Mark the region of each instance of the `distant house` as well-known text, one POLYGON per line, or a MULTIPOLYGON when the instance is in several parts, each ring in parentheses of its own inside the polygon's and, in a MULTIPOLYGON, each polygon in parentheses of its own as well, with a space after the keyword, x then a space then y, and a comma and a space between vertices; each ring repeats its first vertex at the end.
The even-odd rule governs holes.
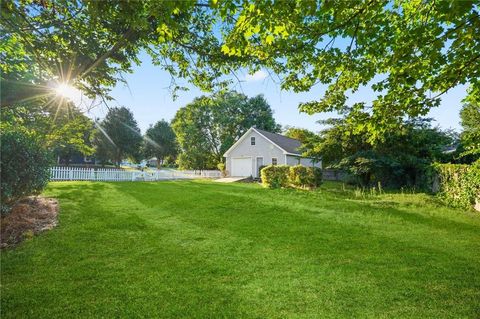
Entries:
POLYGON ((156 157, 152 157, 152 158, 146 160, 146 166, 151 167, 156 167, 157 165, 157 159, 156 157))
POLYGON ((57 156, 57 165, 77 165, 86 166, 95 165, 96 161, 94 157, 92 156, 86 156, 82 154, 79 152, 75 152, 75 153, 67 157, 57 156))
POLYGON ((225 153, 227 174, 230 176, 247 177, 251 176, 256 178, 259 177, 259 169, 263 166, 272 164, 275 165, 299 165, 321 167, 321 161, 317 161, 313 158, 303 157, 300 150, 301 141, 278 134, 269 132, 252 127, 234 144, 225 153))

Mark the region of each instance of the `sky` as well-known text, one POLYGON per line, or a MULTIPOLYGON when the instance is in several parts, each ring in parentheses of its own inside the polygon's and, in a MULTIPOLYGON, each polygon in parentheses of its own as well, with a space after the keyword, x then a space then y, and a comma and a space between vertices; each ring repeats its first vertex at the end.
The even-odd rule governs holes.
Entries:
MULTIPOLYGON (((108 103, 109 107, 118 106, 124 106, 130 108, 143 134, 151 124, 163 119, 168 121, 173 118, 177 110, 191 102, 196 97, 208 94, 185 82, 177 81, 190 88, 189 92, 179 91, 177 100, 173 100, 171 92, 168 88, 170 81, 170 75, 159 67, 152 65, 148 55, 142 53, 140 57, 142 64, 133 68, 134 73, 123 75, 129 86, 120 83, 112 90, 111 95, 115 100, 108 103)), ((314 131, 318 131, 323 128, 316 121, 336 116, 336 113, 321 113, 313 115, 307 115, 298 111, 299 103, 319 99, 325 90, 325 86, 316 85, 309 92, 299 93, 280 90, 279 85, 275 83, 263 69, 252 75, 243 74, 238 77, 243 81, 234 87, 235 90, 250 97, 252 97, 262 93, 273 110, 275 120, 283 126, 292 126, 304 128, 314 131)), ((431 110, 427 116, 435 120, 434 124, 444 129, 453 129, 457 131, 461 130, 459 114, 461 106, 461 100, 466 96, 466 86, 458 86, 443 95, 441 106, 431 110)), ((348 102, 355 102, 363 101, 367 103, 373 99, 372 91, 367 88, 363 88, 349 96, 348 102)), ((102 118, 106 115, 107 108, 103 106, 96 106, 88 116, 102 118)))

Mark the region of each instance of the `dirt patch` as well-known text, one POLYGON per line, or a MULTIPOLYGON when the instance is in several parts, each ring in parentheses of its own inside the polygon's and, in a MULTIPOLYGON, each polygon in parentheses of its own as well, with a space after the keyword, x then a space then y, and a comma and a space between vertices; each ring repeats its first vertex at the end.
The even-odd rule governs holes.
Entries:
POLYGON ((39 233, 51 229, 57 225, 57 220, 59 208, 57 200, 51 198, 29 197, 18 202, 12 209, 12 210, 8 215, 1 217, 0 224, 1 229, 0 236, 0 248, 12 247, 24 240, 30 238, 39 233))

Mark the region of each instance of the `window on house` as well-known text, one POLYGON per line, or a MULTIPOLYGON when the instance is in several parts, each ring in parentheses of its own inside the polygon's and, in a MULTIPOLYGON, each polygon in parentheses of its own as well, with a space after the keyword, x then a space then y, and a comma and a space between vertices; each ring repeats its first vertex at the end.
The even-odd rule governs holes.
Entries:
POLYGON ((277 165, 277 161, 278 163, 277 159, 278 158, 272 158, 272 165, 277 165))
POLYGON ((255 145, 255 137, 251 137, 251 145, 255 145))

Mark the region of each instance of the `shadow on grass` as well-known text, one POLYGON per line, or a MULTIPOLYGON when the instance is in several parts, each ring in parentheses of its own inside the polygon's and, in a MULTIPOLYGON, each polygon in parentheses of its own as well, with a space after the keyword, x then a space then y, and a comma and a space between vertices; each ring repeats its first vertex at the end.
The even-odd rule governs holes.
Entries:
POLYGON ((46 192, 59 198, 63 213, 61 228, 2 256, 2 309, 5 317, 128 316, 199 317, 342 317, 362 316, 381 317, 435 317, 439 314, 451 313, 466 317, 478 310, 474 299, 479 297, 478 255, 471 252, 478 248, 479 232, 478 223, 469 225, 434 213, 427 215, 429 207, 409 206, 402 202, 388 207, 377 207, 375 201, 363 201, 343 198, 327 189, 314 192, 287 190, 264 190, 255 185, 220 184, 198 181, 164 181, 160 182, 90 183, 52 184, 46 192), (439 242, 431 236, 442 233, 439 242), (461 243, 457 237, 467 238, 461 243))

